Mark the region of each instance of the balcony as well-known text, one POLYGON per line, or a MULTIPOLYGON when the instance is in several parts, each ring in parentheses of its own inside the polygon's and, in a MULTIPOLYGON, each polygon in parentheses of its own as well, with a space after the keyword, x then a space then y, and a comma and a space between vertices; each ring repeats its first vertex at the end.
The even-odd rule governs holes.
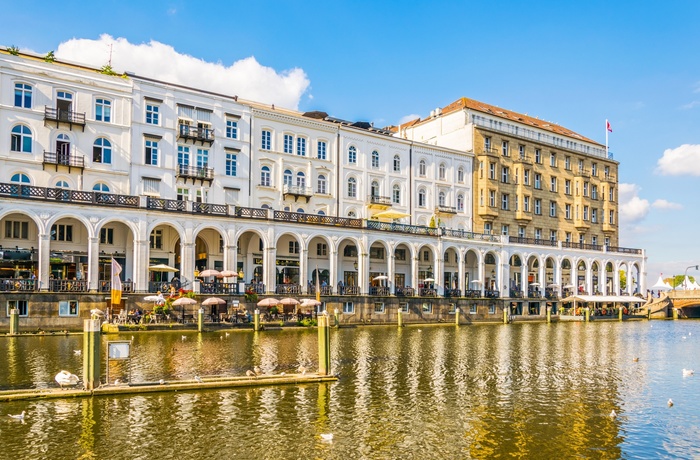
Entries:
POLYGON ((590 171, 584 168, 578 168, 575 173, 576 177, 590 178, 591 176, 590 171))
POLYGON ((514 158, 515 163, 528 164, 532 166, 533 162, 532 158, 528 155, 519 155, 514 158))
POLYGON ((215 139, 214 130, 210 128, 196 127, 184 124, 179 124, 178 138, 186 141, 201 142, 202 144, 207 143, 210 145, 214 142, 215 139))
POLYGON ((83 132, 86 122, 85 113, 79 113, 68 110, 49 107, 45 106, 44 122, 56 122, 57 129, 61 123, 69 124, 69 129, 72 129, 73 125, 80 126, 83 132))
POLYGON ((562 242, 562 248, 578 249, 585 250, 602 251, 602 246, 598 245, 582 243, 568 242, 562 242))
POLYGON ((367 230, 368 229, 397 232, 411 234, 433 236, 438 236, 438 228, 395 223, 383 222, 372 220, 367 220, 365 222, 367 230))
POLYGON ((186 201, 180 200, 174 200, 148 197, 146 205, 147 209, 182 212, 186 210, 186 201))
MULTIPOLYGON (((314 214, 301 213, 286 211, 273 211, 273 219, 281 221, 300 223, 326 225, 343 227, 360 228, 364 227, 362 219, 357 219, 342 217, 338 217, 314 214)), ((237 213, 237 217, 260 217, 258 216, 244 216, 238 215, 238 210, 247 208, 236 208, 237 213)))
POLYGON ((616 176, 612 174, 607 174, 602 177, 602 180, 611 183, 616 183, 616 176))
POLYGON ((193 184, 198 180, 202 182, 207 181, 211 183, 214 177, 214 172, 213 168, 192 166, 188 165, 183 165, 178 165, 177 176, 179 178, 183 178, 186 182, 188 178, 193 180, 193 184))
POLYGON ((475 154, 478 155, 487 155, 497 157, 499 156, 499 152, 497 149, 490 146, 482 146, 478 148, 477 147, 475 154))
POLYGON ((616 231, 616 227, 614 224, 610 224, 608 221, 604 221, 606 222, 603 222, 603 232, 614 232, 616 231))
POLYGON ((575 228, 580 232, 584 232, 589 229, 590 229, 590 225, 588 221, 583 219, 575 219, 574 224, 575 228))
POLYGON ((438 215, 442 214, 443 215, 452 215, 457 214, 457 208, 455 207, 438 205, 435 209, 435 213, 438 215))
POLYGON ((296 202, 300 198, 304 198, 308 204, 310 198, 313 196, 313 189, 314 188, 300 185, 293 185, 285 184, 283 188, 283 196, 285 200, 289 196, 293 196, 296 202))
POLYGON ((58 166, 67 166, 70 174, 71 168, 79 168, 81 172, 84 168, 84 156, 80 156, 64 153, 48 152, 44 151, 42 164, 44 170, 46 165, 55 165, 55 170, 58 171, 58 166))
POLYGON ((392 206, 392 202, 390 197, 387 197, 375 195, 369 195, 367 198, 368 208, 373 209, 386 210, 392 206))
POLYGON ((613 252, 627 254, 641 255, 643 250, 639 249, 630 248, 616 247, 608 247, 607 250, 609 252, 613 252))
POLYGON ((486 206, 479 206, 477 212, 479 217, 481 217, 486 220, 492 220, 498 217, 498 209, 494 207, 486 206))
POLYGON ((532 217, 531 213, 518 209, 516 212, 515 219, 520 222, 527 222, 532 221, 532 217))

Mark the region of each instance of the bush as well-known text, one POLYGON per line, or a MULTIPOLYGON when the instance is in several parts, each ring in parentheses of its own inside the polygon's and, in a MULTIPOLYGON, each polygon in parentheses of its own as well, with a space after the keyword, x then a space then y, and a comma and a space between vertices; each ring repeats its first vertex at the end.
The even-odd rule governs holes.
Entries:
POLYGON ((306 318, 296 323, 300 326, 309 327, 313 326, 317 326, 317 320, 312 318, 306 318))

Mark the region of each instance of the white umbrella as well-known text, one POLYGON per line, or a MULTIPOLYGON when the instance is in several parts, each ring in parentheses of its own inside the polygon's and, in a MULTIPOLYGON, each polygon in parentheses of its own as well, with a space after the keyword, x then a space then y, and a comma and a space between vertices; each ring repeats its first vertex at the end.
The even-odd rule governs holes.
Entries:
POLYGON ((202 305, 211 305, 226 304, 226 300, 216 297, 211 297, 202 301, 202 305))
POLYGON ((186 297, 181 297, 172 302, 173 305, 181 306, 180 305, 184 306, 187 305, 192 305, 197 303, 198 302, 194 299, 186 297))
POLYGON ((234 277, 234 278, 238 277, 238 273, 234 271, 228 270, 223 270, 225 271, 221 271, 219 276, 226 278, 234 277))
POLYGON ((158 294, 160 295, 151 295, 144 297, 144 301, 150 302, 154 302, 154 304, 156 304, 160 305, 166 302, 162 294, 158 294))
POLYGON ((477 279, 473 280, 470 282, 473 284, 482 284, 484 283, 480 280, 475 280, 477 279))
POLYGON ((284 298, 279 301, 280 304, 287 306, 295 306, 300 304, 301 303, 297 300, 293 298, 291 298, 287 297, 289 298, 284 298))
POLYGON ((564 286, 564 289, 572 289, 576 287, 572 284, 568 284, 564 286))
POLYGON ((258 306, 269 307, 278 305, 280 302, 278 299, 274 298, 267 298, 260 300, 257 304, 258 306))
POLYGON ((300 306, 305 307, 312 307, 321 305, 323 303, 313 299, 303 299, 300 304, 300 306))
POLYGON ((206 277, 219 276, 220 274, 221 273, 217 270, 211 269, 201 271, 198 276, 201 277, 206 277))
POLYGON ((530 286, 536 287, 540 287, 540 283, 536 282, 532 282, 534 283, 530 283, 530 286))
POLYGON ((432 278, 427 278, 422 281, 427 282, 433 282, 436 280, 432 278))
POLYGON ((380 275, 375 277, 374 276, 373 280, 388 280, 389 278, 388 276, 384 275, 380 275))
POLYGON ((560 285, 555 283, 551 283, 547 285, 547 287, 552 288, 558 288, 559 286, 560 285))
POLYGON ((159 264, 157 265, 149 266, 148 269, 149 271, 164 272, 177 272, 180 270, 179 269, 163 264, 159 264))

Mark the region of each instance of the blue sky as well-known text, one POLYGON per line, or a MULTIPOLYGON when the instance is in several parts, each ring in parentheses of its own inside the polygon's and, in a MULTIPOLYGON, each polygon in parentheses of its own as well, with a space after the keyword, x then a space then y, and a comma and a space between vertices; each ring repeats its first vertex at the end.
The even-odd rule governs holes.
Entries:
MULTIPOLYGON (((555 122, 603 143, 605 118, 611 121, 610 149, 620 164, 621 200, 621 246, 647 249, 649 282, 653 284, 661 271, 666 275, 682 273, 688 265, 700 263, 698 240, 700 155, 700 39, 700 2, 559 2, 361 2, 268 1, 207 3, 178 1, 26 2, 22 8, 13 8, 0 27, 0 44, 43 53, 55 49, 74 60, 83 59, 98 67, 106 63, 108 53, 102 41, 97 55, 80 51, 86 42, 68 42, 72 39, 98 40, 103 33, 134 46, 156 42, 172 47, 174 52, 219 65, 221 71, 240 72, 229 93, 304 110, 323 110, 339 118, 373 121, 380 126, 394 124, 412 114, 427 116, 430 110, 465 96, 555 122), (250 86, 257 82, 267 84, 267 90, 250 86)), ((149 65, 143 61, 123 62, 134 54, 116 49, 113 62, 143 74, 149 65)), ((143 51, 161 52, 152 47, 143 51)))

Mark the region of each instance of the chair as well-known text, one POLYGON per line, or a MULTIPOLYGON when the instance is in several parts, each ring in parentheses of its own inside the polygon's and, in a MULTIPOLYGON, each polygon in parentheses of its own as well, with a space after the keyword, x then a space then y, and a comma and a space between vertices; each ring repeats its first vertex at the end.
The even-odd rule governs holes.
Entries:
POLYGON ((126 309, 124 309, 120 311, 117 318, 117 324, 126 324, 128 320, 128 317, 126 309))

